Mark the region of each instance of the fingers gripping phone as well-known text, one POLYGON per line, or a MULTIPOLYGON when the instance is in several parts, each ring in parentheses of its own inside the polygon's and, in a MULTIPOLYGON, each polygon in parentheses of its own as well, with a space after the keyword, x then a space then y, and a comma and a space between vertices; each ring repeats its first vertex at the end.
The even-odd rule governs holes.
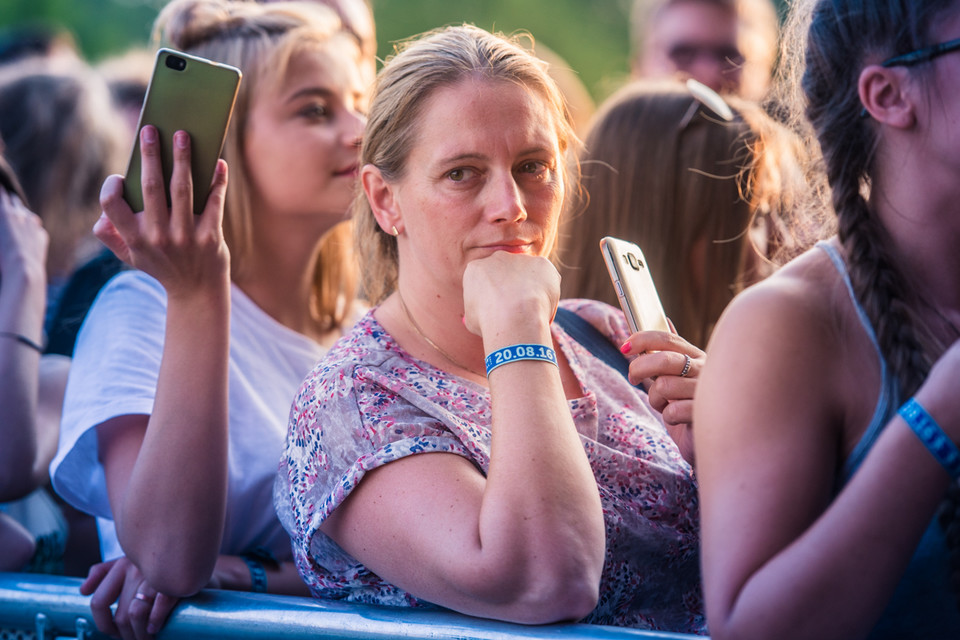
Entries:
POLYGON ((178 129, 189 133, 191 140, 191 171, 194 194, 194 213, 199 214, 205 205, 218 158, 222 150, 242 74, 237 68, 162 47, 158 52, 137 128, 138 133, 124 180, 124 198, 134 211, 142 211, 144 207, 141 183, 141 161, 139 131, 147 124, 157 127, 159 136, 165 189, 170 203, 169 184, 173 166, 172 137, 178 129))
POLYGON ((647 330, 671 331, 670 327, 641 249, 634 243, 608 236, 601 239, 600 243, 601 251, 620 303, 632 332, 647 330))

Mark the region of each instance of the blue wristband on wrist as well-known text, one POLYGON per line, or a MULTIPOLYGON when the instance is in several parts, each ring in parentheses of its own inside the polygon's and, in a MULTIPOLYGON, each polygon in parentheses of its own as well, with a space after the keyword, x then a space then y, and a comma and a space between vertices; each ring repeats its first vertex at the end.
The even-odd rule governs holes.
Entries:
POLYGON ((899 408, 898 413, 913 431, 933 456, 950 475, 954 479, 960 479, 960 450, 949 437, 945 434, 937 423, 915 399, 911 398, 899 408))
POLYGON ((251 578, 251 591, 259 593, 263 593, 267 592, 267 577, 265 564, 269 564, 272 568, 277 568, 277 562, 272 553, 268 550, 262 547, 258 547, 252 551, 245 553, 240 556, 249 569, 251 578))
POLYGON ((487 377, 496 368, 507 363, 524 360, 543 361, 557 365, 556 353, 552 348, 537 344, 518 344, 495 350, 486 356, 485 361, 487 377))

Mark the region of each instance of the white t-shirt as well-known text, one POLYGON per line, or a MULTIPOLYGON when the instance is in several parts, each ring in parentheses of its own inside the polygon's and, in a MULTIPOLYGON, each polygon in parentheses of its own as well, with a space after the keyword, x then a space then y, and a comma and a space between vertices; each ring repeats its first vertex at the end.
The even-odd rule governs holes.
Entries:
MULTIPOLYGON (((54 489, 73 506, 97 516, 101 540, 101 551, 105 561, 123 554, 115 534, 102 464, 98 460, 96 426, 116 416, 152 413, 165 333, 166 295, 161 283, 141 272, 129 271, 116 276, 101 291, 80 330, 66 390, 58 452, 50 467, 54 489)), ((283 444, 292 400, 300 384, 326 350, 316 342, 278 323, 257 306, 234 284, 231 291, 229 382, 229 476, 226 518, 221 553, 237 555, 263 546, 281 560, 292 558, 289 538, 277 519, 272 500, 272 489, 283 444)))

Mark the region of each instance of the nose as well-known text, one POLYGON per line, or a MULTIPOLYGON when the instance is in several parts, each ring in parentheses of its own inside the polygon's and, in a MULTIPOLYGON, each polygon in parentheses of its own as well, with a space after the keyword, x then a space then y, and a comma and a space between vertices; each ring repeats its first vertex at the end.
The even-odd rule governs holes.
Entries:
POLYGON ((717 92, 735 92, 739 89, 742 66, 724 58, 703 55, 698 57, 687 69, 689 75, 717 92))
POLYGON ((346 146, 355 147, 359 148, 361 144, 366 121, 366 116, 357 111, 349 110, 344 117, 344 124, 342 133, 343 141, 346 146))
POLYGON ((527 213, 525 208, 521 191, 511 170, 501 172, 495 172, 488 185, 489 194, 488 205, 488 216, 492 222, 519 222, 527 219, 527 213))

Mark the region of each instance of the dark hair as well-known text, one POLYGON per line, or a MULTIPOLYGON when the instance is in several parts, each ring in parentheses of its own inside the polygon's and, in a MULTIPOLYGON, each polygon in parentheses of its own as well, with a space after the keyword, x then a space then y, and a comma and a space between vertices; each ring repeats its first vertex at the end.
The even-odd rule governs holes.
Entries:
MULTIPOLYGON (((876 331, 881 352, 898 381, 902 398, 913 395, 947 345, 918 312, 918 308, 936 309, 922 299, 891 257, 891 244, 888 231, 870 209, 867 198, 874 170, 877 132, 873 121, 860 115, 863 107, 859 98, 858 81, 865 60, 903 54, 930 44, 928 34, 936 18, 955 3, 949 0, 801 0, 789 26, 790 46, 798 48, 803 44, 802 27, 807 20, 805 58, 800 85, 806 102, 806 116, 821 147, 823 164, 854 291, 876 331)), ((955 586, 960 572, 960 520, 954 517, 958 500, 958 486, 953 485, 941 510, 941 524, 946 528, 955 586)), ((911 66, 911 74, 929 74, 929 65, 911 66)), ((795 79, 800 75, 795 67, 785 77, 795 79)))

